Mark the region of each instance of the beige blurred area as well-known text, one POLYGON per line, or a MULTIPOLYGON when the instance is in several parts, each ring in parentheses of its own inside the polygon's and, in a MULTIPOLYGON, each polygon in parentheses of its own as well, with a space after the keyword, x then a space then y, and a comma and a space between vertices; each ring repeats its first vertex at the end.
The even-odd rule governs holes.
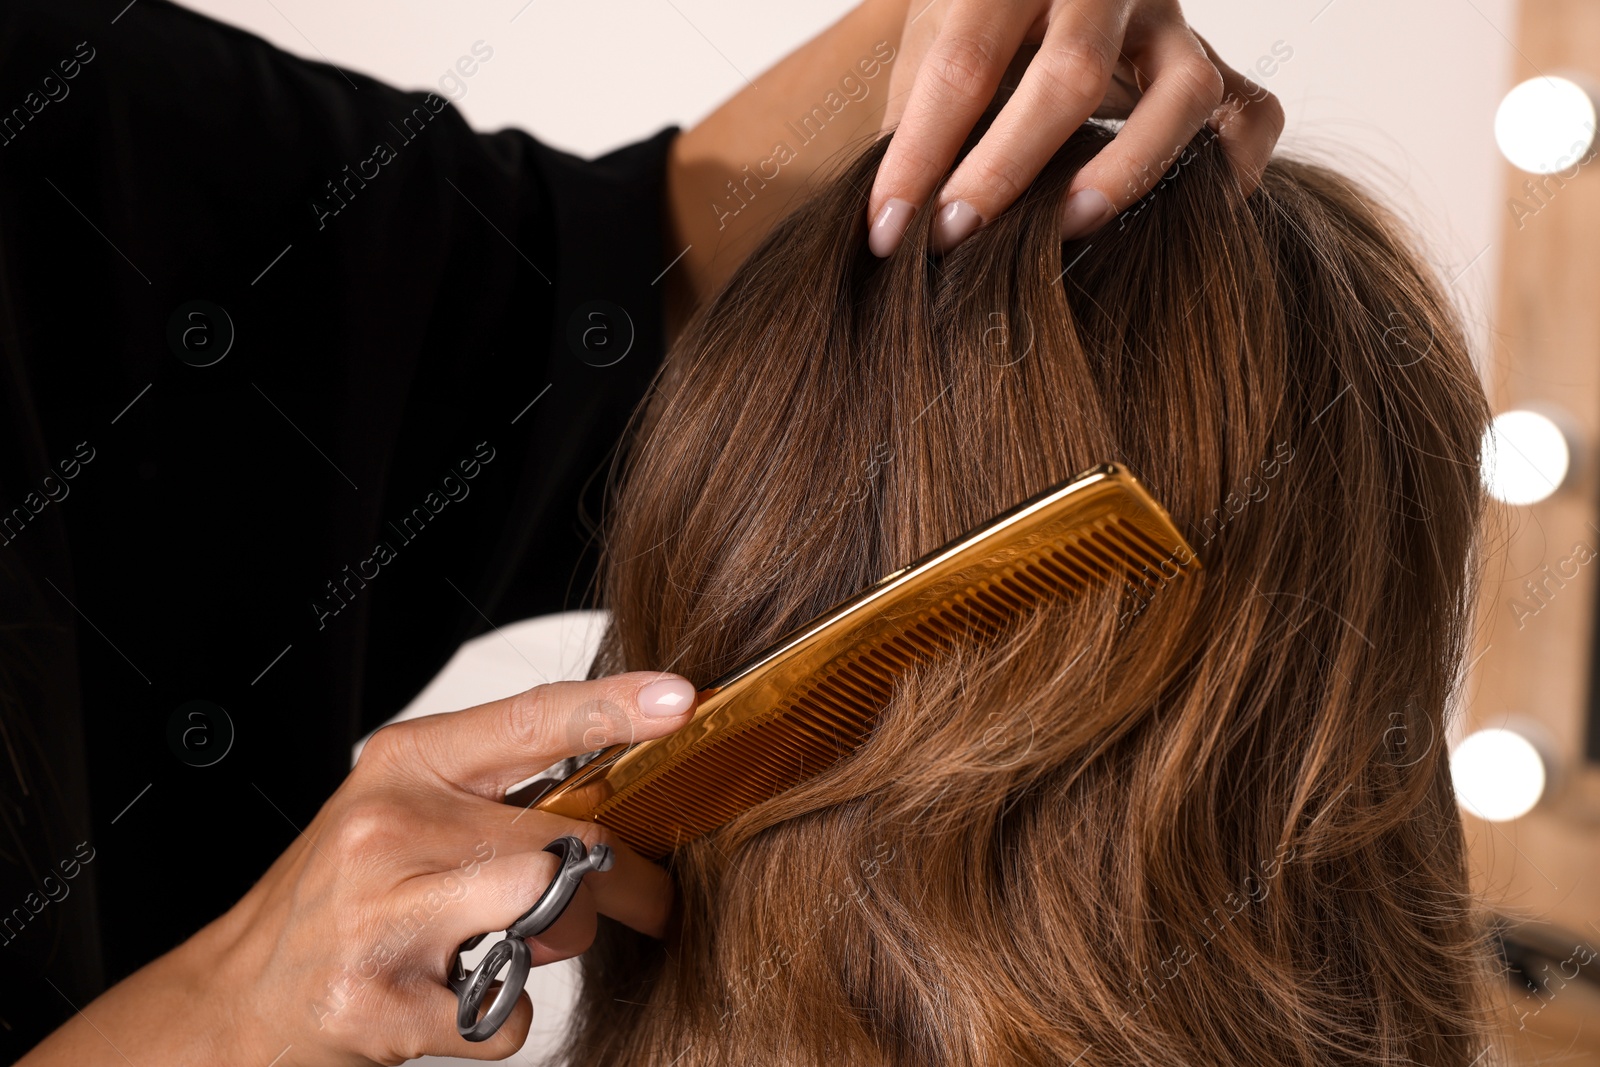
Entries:
MULTIPOLYGON (((1538 805, 1517 819, 1495 822, 1466 815, 1477 892, 1504 916, 1517 923, 1512 936, 1538 943, 1520 985, 1511 983, 1505 1010, 1508 1034, 1519 1063, 1600 1064, 1600 969, 1577 964, 1600 951, 1600 766, 1584 755, 1600 747, 1600 717, 1596 717, 1594 551, 1600 548, 1600 466, 1595 462, 1600 420, 1600 177, 1592 154, 1579 151, 1570 166, 1548 175, 1530 174, 1503 160, 1498 168, 1503 200, 1493 241, 1500 252, 1492 328, 1483 375, 1495 411, 1522 409, 1546 414, 1564 428, 1572 446, 1572 467, 1553 493, 1537 503, 1499 506, 1492 517, 1478 636, 1456 741, 1472 730, 1510 727, 1543 747, 1550 781, 1538 805)), ((1600 84, 1600 6, 1581 0, 1522 0, 1509 30, 1510 70, 1504 85, 1558 78, 1600 84)))
MULTIPOLYGON (((1495 410, 1525 406, 1558 411, 1570 431, 1574 463, 1562 488, 1538 504, 1497 507, 1490 524, 1479 630, 1448 744, 1486 727, 1513 726, 1539 736, 1552 778, 1541 803, 1521 817, 1497 823, 1465 815, 1477 893, 1505 920, 1512 962, 1503 991, 1506 1042, 1516 1063, 1600 1064, 1600 988, 1587 979, 1600 963, 1576 962, 1600 943, 1600 771, 1583 757, 1590 732, 1596 566, 1573 562, 1576 548, 1600 549, 1600 166, 1583 165, 1554 179, 1535 178, 1508 163, 1495 144, 1495 114, 1505 92, 1526 79, 1573 72, 1600 82, 1600 1, 1582 0, 1188 0, 1188 18, 1228 61, 1280 96, 1288 116, 1280 151, 1327 160, 1375 189, 1410 221, 1469 324, 1495 410)), ((688 127, 851 6, 846 0, 749 3, 742 0, 451 0, 187 0, 188 6, 266 37, 289 51, 447 97, 480 129, 516 126, 569 151, 592 155, 674 123, 688 127)), ((580 639, 535 628, 468 648, 411 711, 438 710, 482 698, 471 687, 531 685, 540 656, 580 639)), ((551 1051, 558 1018, 512 1061, 536 1063, 551 1051)), ((552 988, 552 1017, 568 990, 552 988)), ((581 674, 583 664, 561 660, 560 669, 581 674)))

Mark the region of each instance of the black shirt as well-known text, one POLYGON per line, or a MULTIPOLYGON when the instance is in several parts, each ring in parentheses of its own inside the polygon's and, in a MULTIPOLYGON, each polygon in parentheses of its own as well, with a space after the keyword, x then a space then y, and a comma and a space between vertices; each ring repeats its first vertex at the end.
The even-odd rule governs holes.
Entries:
POLYGON ((0 8, 0 693, 1 760, 0 1041, 19 1054, 105 987, 178 943, 239 899, 346 774, 352 741, 403 707, 466 638, 509 620, 585 604, 593 569, 591 531, 609 461, 660 360, 664 157, 676 128, 594 161, 582 161, 515 131, 475 134, 445 100, 290 56, 252 36, 160 1, 7 0, 0 8))

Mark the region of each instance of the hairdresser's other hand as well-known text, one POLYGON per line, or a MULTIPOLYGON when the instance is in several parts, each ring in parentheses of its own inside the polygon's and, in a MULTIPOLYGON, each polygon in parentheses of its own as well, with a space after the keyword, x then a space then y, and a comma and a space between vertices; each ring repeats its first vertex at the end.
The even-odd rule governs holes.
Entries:
POLYGON ((371 738, 350 775, 296 840, 234 908, 175 950, 112 989, 30 1054, 27 1064, 122 1063, 116 1047, 152 1063, 394 1064, 424 1054, 503 1060, 525 1041, 533 1011, 526 995, 497 1036, 470 1044, 455 1031, 456 997, 445 981, 458 944, 479 933, 502 930, 529 908, 555 875, 560 861, 542 848, 565 833, 617 850, 612 870, 588 875, 560 921, 530 942, 535 965, 581 954, 594 938, 597 911, 656 937, 665 931, 674 903, 670 875, 614 839, 600 826, 500 803, 508 788, 564 758, 617 742, 664 736, 687 722, 695 702, 693 687, 683 678, 651 672, 548 685, 464 711, 409 720, 382 729, 371 738))
POLYGON ((1215 129, 1245 192, 1255 189, 1284 123, 1283 111, 1275 96, 1228 66, 1189 28, 1176 0, 910 0, 883 127, 897 127, 869 197, 869 247, 883 257, 897 248, 909 223, 929 209, 928 200, 997 90, 1013 59, 1030 44, 1039 46, 993 124, 950 177, 932 206, 934 247, 946 251, 1014 202, 1073 132, 1092 116, 1128 118, 1120 133, 1075 177, 1061 213, 1064 239, 1089 235, 1152 188, 1204 123, 1215 129))

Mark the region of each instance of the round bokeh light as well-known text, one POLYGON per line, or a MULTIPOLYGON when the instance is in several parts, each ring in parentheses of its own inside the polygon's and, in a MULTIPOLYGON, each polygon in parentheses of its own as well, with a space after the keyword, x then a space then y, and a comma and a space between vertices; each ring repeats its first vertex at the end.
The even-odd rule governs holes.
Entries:
POLYGON ((1530 504, 1545 499, 1558 489, 1568 474, 1571 451, 1566 435, 1554 420, 1540 413, 1527 410, 1512 410, 1497 415, 1483 437, 1482 446, 1483 477, 1489 492, 1499 500, 1512 504, 1530 504))
POLYGON ((1567 78, 1542 76, 1521 83, 1506 94, 1498 108, 1494 124, 1496 142, 1506 159, 1521 170, 1536 174, 1551 174, 1571 168, 1587 155, 1594 143, 1596 131, 1596 104, 1586 88, 1567 78))
POLYGON ((1491 822, 1503 822, 1518 818, 1532 809, 1544 793, 1548 777, 1544 758, 1532 742, 1512 729, 1490 728, 1478 731, 1465 738, 1452 753, 1450 763, 1452 776, 1459 804, 1470 813, 1491 822))

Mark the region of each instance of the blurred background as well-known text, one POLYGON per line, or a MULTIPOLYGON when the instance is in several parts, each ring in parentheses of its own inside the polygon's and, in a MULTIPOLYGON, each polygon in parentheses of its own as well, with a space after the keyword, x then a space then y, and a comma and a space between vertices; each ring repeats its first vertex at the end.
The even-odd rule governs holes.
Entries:
MULTIPOLYGON (((1594 586, 1600 543, 1600 180, 1594 160, 1596 82, 1600 82, 1600 3, 1580 0, 1188 0, 1188 19, 1231 64, 1279 95, 1288 117, 1279 151, 1327 160, 1364 181, 1409 219, 1471 328, 1486 386, 1500 418, 1486 448, 1486 477, 1499 500, 1490 520, 1478 632, 1448 737, 1404 739, 1418 746, 1448 744, 1473 856, 1475 888, 1500 917, 1506 965, 1505 1030, 1520 1063, 1600 1063, 1600 690, 1594 586)), ((686 128, 852 5, 840 0, 753 4, 727 0, 452 0, 188 0, 189 6, 263 36, 289 51, 447 97, 480 129, 516 126, 569 151, 591 156, 675 123, 686 128)), ((531 687, 540 671, 581 675, 598 623, 588 617, 514 627, 471 643, 405 714, 445 710, 531 687)), ((556 1023, 569 976, 547 968, 542 1019, 556 1023)), ((1395 343, 1426 359, 1429 341, 1394 323, 1395 343)), ((541 1027, 517 1061, 534 1062, 554 1031, 541 1027)))

